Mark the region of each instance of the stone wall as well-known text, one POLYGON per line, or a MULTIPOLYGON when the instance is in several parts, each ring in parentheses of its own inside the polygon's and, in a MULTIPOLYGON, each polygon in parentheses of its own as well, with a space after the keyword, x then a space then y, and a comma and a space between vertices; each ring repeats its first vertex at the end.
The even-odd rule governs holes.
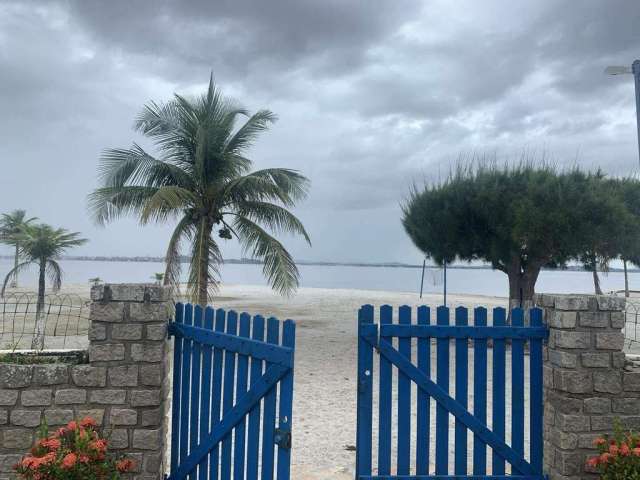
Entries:
POLYGON ((595 438, 606 433, 611 433, 614 419, 619 418, 626 428, 640 429, 640 370, 626 365, 623 349, 624 341, 622 330, 625 320, 625 298, 604 296, 548 295, 537 295, 536 303, 545 309, 545 318, 550 330, 548 345, 545 350, 544 380, 545 390, 545 467, 551 479, 589 479, 598 478, 586 468, 586 459, 596 453, 593 443, 595 438))
POLYGON ((55 364, 31 365, 0 364, 0 479, 11 478, 12 466, 23 456, 33 443, 39 426, 44 420, 51 427, 64 424, 73 419, 91 416, 99 422, 109 440, 110 449, 137 461, 135 479, 148 480, 162 478, 163 467, 165 390, 166 326, 170 315, 168 289, 151 285, 101 285, 92 289, 91 296, 89 363, 84 365, 55 364))

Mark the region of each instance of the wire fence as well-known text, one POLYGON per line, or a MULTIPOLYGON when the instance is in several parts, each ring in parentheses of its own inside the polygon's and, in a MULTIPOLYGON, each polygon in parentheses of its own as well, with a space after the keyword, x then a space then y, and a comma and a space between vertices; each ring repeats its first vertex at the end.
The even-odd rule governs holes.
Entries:
MULTIPOLYGON (((78 348, 87 347, 88 339, 90 300, 74 294, 49 294, 45 296, 42 312, 45 322, 45 349, 78 348)), ((0 298, 0 349, 26 349, 30 348, 35 328, 37 312, 37 294, 29 292, 11 292, 0 298)))
POLYGON ((624 335, 625 333, 625 350, 630 353, 640 354, 640 298, 629 297, 626 302, 625 321, 624 335))

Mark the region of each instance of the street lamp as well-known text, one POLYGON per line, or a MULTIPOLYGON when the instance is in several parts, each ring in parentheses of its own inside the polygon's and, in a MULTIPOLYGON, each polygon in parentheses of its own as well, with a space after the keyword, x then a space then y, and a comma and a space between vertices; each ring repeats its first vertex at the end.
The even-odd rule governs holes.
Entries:
POLYGON ((619 66, 610 66, 605 69, 605 74, 611 75, 632 74, 634 75, 635 83, 636 108, 637 120, 637 130, 638 142, 639 160, 640 158, 640 60, 635 60, 631 67, 619 66))

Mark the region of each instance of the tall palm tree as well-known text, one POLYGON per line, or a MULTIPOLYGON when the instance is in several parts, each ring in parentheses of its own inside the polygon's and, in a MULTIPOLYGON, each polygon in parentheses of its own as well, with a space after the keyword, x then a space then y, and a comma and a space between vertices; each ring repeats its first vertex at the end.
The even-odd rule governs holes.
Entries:
MULTIPOLYGON (((19 264, 19 254, 20 244, 18 240, 18 236, 25 227, 37 220, 37 217, 27 218, 25 210, 17 209, 10 213, 0 215, 0 242, 15 247, 14 260, 14 269, 19 264)), ((10 287, 16 288, 18 285, 18 275, 16 274, 10 287)))
POLYGON ((264 261, 263 271, 271 286, 282 294, 290 294, 299 284, 299 273, 291 255, 273 235, 286 232, 301 235, 310 243, 309 237, 302 224, 288 209, 307 196, 308 180, 297 171, 283 168, 269 168, 249 173, 252 163, 245 153, 256 139, 277 118, 271 111, 261 110, 251 115, 222 94, 211 78, 207 92, 194 100, 176 94, 167 104, 148 103, 135 122, 135 129, 153 141, 159 153, 155 158, 136 144, 127 149, 110 149, 103 154, 99 170, 102 186, 90 194, 89 205, 98 224, 105 224, 124 214, 136 214, 141 224, 178 219, 177 225, 170 239, 166 254, 165 284, 178 286, 181 270, 179 254, 182 241, 191 243, 191 256, 188 281, 190 297, 204 306, 219 283, 219 267, 223 260, 218 239, 238 239, 245 253, 264 261), (237 125, 242 117, 247 117, 243 124, 237 125))
POLYGON ((79 232, 69 232, 64 229, 57 229, 45 224, 24 226, 23 231, 17 235, 20 243, 20 255, 23 260, 6 275, 2 289, 1 295, 3 295, 10 280, 31 264, 36 264, 39 270, 38 285, 38 295, 36 311, 36 320, 34 336, 32 342, 32 349, 40 350, 44 348, 44 341, 45 319, 43 314, 45 297, 46 277, 52 282, 54 292, 60 289, 62 281, 62 270, 56 259, 68 249, 84 244, 87 240, 79 237, 79 232))

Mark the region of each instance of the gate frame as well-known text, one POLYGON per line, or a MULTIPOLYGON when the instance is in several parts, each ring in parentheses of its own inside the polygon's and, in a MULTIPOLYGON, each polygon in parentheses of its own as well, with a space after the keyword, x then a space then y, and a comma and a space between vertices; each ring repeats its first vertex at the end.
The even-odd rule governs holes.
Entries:
MULTIPOLYGON (((469 326, 467 320, 468 309, 461 307, 455 309, 455 325, 449 325, 450 309, 443 306, 437 307, 437 325, 430 325, 430 308, 422 306, 417 309, 418 324, 411 324, 411 308, 405 305, 399 308, 399 323, 392 324, 392 307, 385 305, 380 308, 380 323, 374 323, 374 306, 364 304, 358 312, 358 333, 356 467, 355 480, 414 480, 434 478, 539 480, 547 478, 543 471, 543 342, 548 336, 548 328, 543 325, 541 308, 529 309, 530 326, 524 327, 524 309, 516 308, 511 311, 512 326, 506 325, 506 310, 501 307, 494 308, 494 326, 486 326, 486 307, 474 308, 474 325, 469 326), (409 453, 405 453, 401 472, 390 476, 390 446, 387 441, 390 437, 392 372, 394 365, 398 370, 398 391, 405 388, 404 403, 411 402, 410 385, 416 383, 419 399, 421 394, 436 401, 436 475, 429 475, 429 442, 418 447, 426 450, 426 460, 416 453, 417 473, 409 476, 409 453), (512 352, 518 352, 516 359, 522 359, 520 374, 512 370, 512 380, 522 386, 522 392, 516 397, 512 394, 512 406, 519 409, 517 421, 512 418, 516 439, 522 437, 517 448, 507 445, 504 436, 505 413, 504 381, 502 385, 502 401, 493 403, 494 428, 502 428, 497 434, 488 428, 486 417, 486 401, 473 404, 484 410, 484 419, 467 410, 468 346, 469 338, 474 340, 474 354, 478 353, 475 345, 484 344, 485 373, 487 364, 487 339, 493 339, 494 374, 505 375, 506 364, 504 359, 505 341, 512 340, 512 352), (373 351, 380 355, 380 381, 388 388, 380 389, 379 410, 379 428, 385 429, 385 458, 385 474, 372 475, 373 401, 373 351), (530 346, 530 463, 524 458, 524 343, 528 339, 530 346), (450 475, 448 458, 449 414, 453 415, 456 425, 455 474, 450 475), (456 339, 456 399, 449 395, 449 345, 452 339, 456 339), (486 464, 476 472, 476 449, 480 446, 486 460, 486 446, 493 449, 493 475, 486 475, 486 464), (430 373, 430 342, 434 337, 437 342, 437 382, 432 381, 430 373), (474 466, 472 475, 467 472, 467 434, 469 430, 474 436, 474 466), (413 364, 411 358, 411 338, 417 338, 427 342, 418 342, 418 366, 413 364), (421 365, 421 343, 428 345, 425 365, 421 365), (505 476, 504 463, 509 462, 515 475, 505 476), (459 357, 458 346, 468 345, 463 355, 459 357), (397 350, 390 341, 394 337, 399 339, 397 350), (459 441, 462 447, 460 456, 457 451, 459 441), (466 381, 458 383, 459 373, 466 381), (459 359, 463 360, 463 367, 458 368, 459 359), (461 386, 465 398, 458 395, 461 386), (388 409, 383 421, 383 408, 388 409), (496 424, 495 418, 503 420, 496 424)), ((411 416, 398 417, 398 451, 402 446, 410 450, 411 416)), ((425 408, 426 422, 418 416, 418 425, 427 428, 418 430, 417 439, 430 437, 429 408, 425 408)), ((490 392, 486 385, 486 372, 484 378, 486 397, 490 392)), ((474 397, 478 394, 474 381, 474 397)), ((382 436, 379 431, 379 449, 382 436)), ((474 377, 479 372, 474 367, 474 377)))

